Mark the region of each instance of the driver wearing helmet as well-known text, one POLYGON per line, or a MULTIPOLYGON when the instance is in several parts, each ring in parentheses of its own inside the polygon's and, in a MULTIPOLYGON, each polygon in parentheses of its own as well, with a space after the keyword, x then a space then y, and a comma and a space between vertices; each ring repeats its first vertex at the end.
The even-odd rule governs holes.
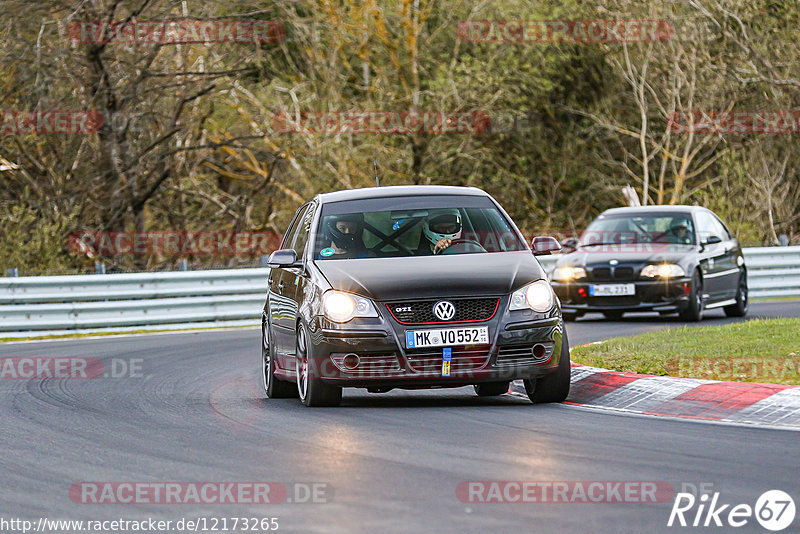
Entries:
POLYGON ((324 257, 336 256, 342 258, 360 258, 369 257, 362 239, 363 223, 363 213, 354 213, 326 217, 321 238, 324 246, 320 255, 324 257))
POLYGON ((453 241, 460 239, 462 234, 462 227, 460 211, 456 208, 448 208, 446 209, 438 209, 430 211, 423 224, 423 232, 424 238, 420 244, 418 252, 420 255, 433 254, 437 254, 443 251, 452 245, 453 241))
POLYGON ((683 218, 673 218, 670 224, 670 241, 679 244, 692 244, 692 237, 689 229, 689 225, 687 220, 683 218))

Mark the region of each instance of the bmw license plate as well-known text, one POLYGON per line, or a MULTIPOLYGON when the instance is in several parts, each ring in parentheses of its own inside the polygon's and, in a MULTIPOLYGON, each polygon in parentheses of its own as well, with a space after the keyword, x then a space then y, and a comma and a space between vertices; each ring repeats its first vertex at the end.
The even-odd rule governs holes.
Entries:
POLYGON ((428 329, 424 330, 406 330, 406 347, 410 349, 415 348, 445 346, 480 344, 488 344, 488 327, 463 327, 459 328, 428 329))
POLYGON ((589 285, 589 296, 628 296, 635 295, 635 284, 603 284, 599 285, 589 285))

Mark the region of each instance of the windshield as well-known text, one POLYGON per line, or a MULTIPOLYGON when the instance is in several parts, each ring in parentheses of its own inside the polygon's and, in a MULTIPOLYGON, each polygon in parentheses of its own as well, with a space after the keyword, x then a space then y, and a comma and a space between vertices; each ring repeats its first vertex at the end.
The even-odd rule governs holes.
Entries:
POLYGON ((489 198, 477 196, 419 196, 409 197, 356 200, 324 204, 316 234, 314 258, 320 260, 400 257, 502 252, 528 250, 517 232, 489 198))
POLYGON ((580 247, 592 247, 611 244, 650 243, 681 244, 690 245, 695 244, 695 231, 692 218, 690 213, 674 213, 628 214, 600 215, 587 229, 582 235, 580 241, 580 247))

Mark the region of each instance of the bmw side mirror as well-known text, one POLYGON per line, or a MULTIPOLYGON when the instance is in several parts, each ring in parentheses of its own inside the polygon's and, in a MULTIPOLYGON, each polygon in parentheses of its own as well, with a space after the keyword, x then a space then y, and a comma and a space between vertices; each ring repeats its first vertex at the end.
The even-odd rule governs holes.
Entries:
POLYGON ((292 249, 283 249, 272 252, 267 261, 268 268, 280 268, 291 267, 295 265, 297 261, 296 252, 292 249))
POLYGON ((719 243, 723 240, 718 236, 714 235, 710 235, 708 238, 700 242, 700 252, 704 251, 706 246, 718 243, 719 243))
POLYGON ((547 236, 539 236, 532 239, 532 251, 535 256, 545 255, 549 255, 560 252, 562 247, 555 238, 547 236))

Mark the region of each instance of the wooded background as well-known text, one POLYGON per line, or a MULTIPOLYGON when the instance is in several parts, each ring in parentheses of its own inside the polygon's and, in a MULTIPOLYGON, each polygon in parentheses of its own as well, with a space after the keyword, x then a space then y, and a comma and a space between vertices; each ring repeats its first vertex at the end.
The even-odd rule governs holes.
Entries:
MULTIPOLYGON (((647 204, 700 204, 717 211, 745 245, 775 244, 781 233, 800 243, 799 134, 678 133, 669 128, 670 113, 692 110, 796 110, 800 96, 800 3, 774 0, 610 1, 426 0, 381 1, 241 0, 235 2, 146 0, 3 0, 0 12, 0 111, 93 110, 103 115, 103 128, 89 134, 0 134, 0 268, 17 267, 26 274, 86 269, 100 259, 120 269, 170 268, 178 258, 161 256, 87 258, 67 250, 67 235, 81 231, 284 231, 297 206, 319 192, 374 185, 373 160, 379 164, 382 184, 443 184, 480 186, 499 200, 525 232, 540 234, 580 232, 602 209, 626 204, 620 189, 628 183, 647 204), (286 32, 278 43, 211 43, 177 44, 81 43, 70 40, 70 25, 80 21, 179 20, 278 20, 286 32), (483 112, 493 120, 491 130, 476 134, 279 133, 272 124, 276 114, 310 111, 369 111, 373 110, 483 112), (618 43, 556 43, 472 42, 458 38, 458 24, 470 20, 620 20, 669 20, 676 33, 662 42, 618 43)), ((192 264, 238 265, 255 259, 246 257, 191 257, 192 264)))

